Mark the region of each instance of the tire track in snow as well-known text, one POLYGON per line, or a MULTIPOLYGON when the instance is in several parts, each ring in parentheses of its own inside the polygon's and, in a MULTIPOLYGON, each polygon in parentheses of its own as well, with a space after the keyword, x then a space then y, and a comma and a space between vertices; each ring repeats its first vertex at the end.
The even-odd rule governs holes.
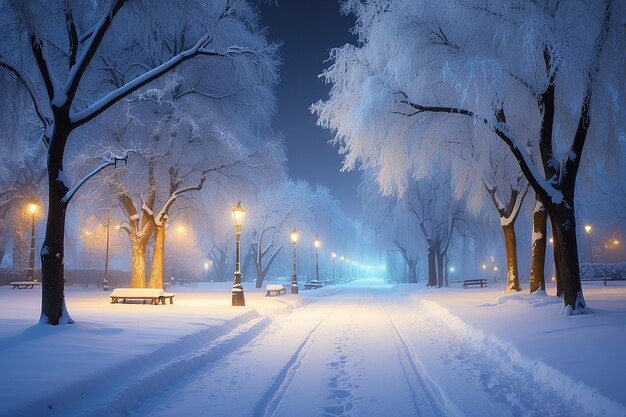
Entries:
POLYGON ((276 377, 273 384, 263 396, 257 405, 254 411, 254 416, 258 416, 271 417, 278 408, 282 399, 292 382, 298 369, 300 368, 303 360, 314 342, 317 331, 323 320, 322 320, 310 331, 302 343, 298 347, 276 377))
POLYGON ((81 417, 99 417, 124 416, 128 415, 128 411, 166 386, 171 384, 175 380, 180 379, 196 371, 201 367, 206 367, 235 351, 259 334, 270 323, 270 319, 266 317, 259 317, 240 325, 227 334, 216 339, 204 348, 180 356, 155 369, 152 369, 137 377, 131 384, 107 395, 105 399, 74 415, 81 417))
POLYGON ((420 416, 450 417, 463 415, 451 402, 446 400, 436 384, 428 377, 424 371, 424 367, 409 343, 398 327, 385 305, 381 303, 395 333, 394 335, 399 358, 408 384, 412 388, 411 392, 415 408, 420 416))

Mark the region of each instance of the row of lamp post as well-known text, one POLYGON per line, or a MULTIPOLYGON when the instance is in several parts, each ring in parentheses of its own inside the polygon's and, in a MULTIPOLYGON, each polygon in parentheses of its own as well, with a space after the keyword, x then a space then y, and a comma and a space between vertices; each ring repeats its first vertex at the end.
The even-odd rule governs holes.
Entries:
MULTIPOLYGON (((245 209, 239 201, 236 206, 232 209, 232 217, 235 228, 236 246, 236 257, 234 278, 232 292, 232 306, 245 306, 245 298, 243 286, 241 282, 241 278, 242 274, 240 268, 240 246, 241 228, 244 224, 246 213, 245 209)), ((300 235, 295 226, 290 234, 290 239, 292 243, 292 273, 291 294, 298 294, 297 268, 297 255, 296 246, 299 239, 300 235)), ((314 240, 316 268, 316 279, 319 280, 319 249, 322 243, 318 237, 314 240)), ((333 279, 334 277, 334 259, 336 255, 333 252, 333 279)))

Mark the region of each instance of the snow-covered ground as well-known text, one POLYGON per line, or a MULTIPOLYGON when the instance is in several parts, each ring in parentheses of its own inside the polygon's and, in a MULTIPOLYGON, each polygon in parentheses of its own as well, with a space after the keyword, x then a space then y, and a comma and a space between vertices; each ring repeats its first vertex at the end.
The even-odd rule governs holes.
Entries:
POLYGON ((0 286, 0 416, 315 416, 626 416, 626 358, 626 282, 584 282, 585 296, 594 314, 568 317, 560 316, 560 302, 552 297, 521 294, 503 297, 499 284, 483 288, 426 289, 423 285, 391 285, 375 280, 361 280, 348 284, 266 298, 263 291, 246 286, 247 307, 230 307, 229 284, 216 284, 194 287, 175 287, 175 305, 109 304, 108 292, 71 288, 66 291, 68 307, 77 325, 56 327, 35 325, 39 315, 40 290, 16 290, 0 286))

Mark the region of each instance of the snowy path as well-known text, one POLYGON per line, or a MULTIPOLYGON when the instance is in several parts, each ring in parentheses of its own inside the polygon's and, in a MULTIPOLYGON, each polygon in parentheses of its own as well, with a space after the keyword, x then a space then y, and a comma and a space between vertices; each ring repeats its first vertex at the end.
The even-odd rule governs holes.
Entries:
POLYGON ((140 407, 130 411, 129 416, 215 415, 217 409, 220 416, 327 417, 366 416, 584 416, 575 404, 570 404, 547 387, 538 387, 530 373, 509 364, 506 352, 488 354, 475 341, 448 328, 433 312, 393 289, 346 288, 333 295, 323 298, 288 315, 278 316, 251 341, 218 360, 200 368, 143 400, 140 407))

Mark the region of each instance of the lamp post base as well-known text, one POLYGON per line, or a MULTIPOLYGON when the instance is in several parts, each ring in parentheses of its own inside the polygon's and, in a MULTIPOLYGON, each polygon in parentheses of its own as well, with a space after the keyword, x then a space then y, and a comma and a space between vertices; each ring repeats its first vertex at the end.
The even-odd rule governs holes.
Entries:
POLYGON ((291 287, 291 294, 298 294, 298 284, 292 284, 291 287))
POLYGON ((232 306, 245 306, 245 301, 244 292, 242 291, 235 291, 235 289, 233 289, 232 296, 232 306))

